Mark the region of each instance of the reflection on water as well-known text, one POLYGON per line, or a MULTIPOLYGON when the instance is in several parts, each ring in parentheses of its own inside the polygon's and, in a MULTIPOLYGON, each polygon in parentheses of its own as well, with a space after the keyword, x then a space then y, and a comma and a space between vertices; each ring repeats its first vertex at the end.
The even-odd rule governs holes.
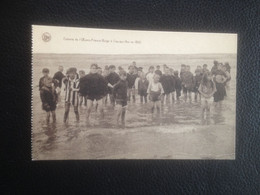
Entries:
MULTIPOLYGON (((34 141, 41 144, 38 152, 50 152, 58 148, 58 146, 61 142, 64 145, 71 143, 72 140, 75 140, 84 135, 80 132, 86 132, 93 129, 95 133, 88 135, 84 140, 88 140, 88 144, 89 150, 102 152, 102 145, 105 145, 106 140, 102 134, 102 131, 106 131, 106 129, 118 129, 119 132, 123 130, 116 126, 116 118, 115 118, 117 110, 109 104, 105 106, 105 118, 101 121, 99 117, 100 115, 94 108, 91 114, 90 119, 91 126, 86 126, 85 118, 86 116, 86 108, 80 107, 79 111, 80 113, 80 121, 76 122, 75 114, 71 110, 69 117, 69 122, 65 124, 61 121, 64 113, 64 106, 60 105, 56 110, 57 118, 57 122, 46 124, 44 119, 45 114, 42 110, 39 116, 37 126, 38 132, 34 134, 34 141)), ((228 123, 229 118, 233 112, 231 108, 232 104, 230 101, 225 100, 223 105, 219 108, 214 107, 214 105, 211 106, 210 116, 208 120, 203 122, 201 120, 201 105, 200 101, 196 102, 186 103, 181 100, 178 102, 171 103, 166 105, 162 105, 160 114, 151 115, 151 103, 144 104, 138 103, 128 103, 126 118, 126 129, 136 129, 144 127, 168 126, 174 128, 174 125, 196 126, 207 125, 224 125, 228 123)))

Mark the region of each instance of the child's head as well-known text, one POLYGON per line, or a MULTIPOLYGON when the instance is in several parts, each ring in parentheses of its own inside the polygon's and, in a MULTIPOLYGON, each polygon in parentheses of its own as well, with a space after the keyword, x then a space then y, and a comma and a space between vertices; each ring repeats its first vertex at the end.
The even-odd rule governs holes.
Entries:
POLYGON ((81 78, 85 76, 85 71, 84 70, 80 70, 79 73, 79 77, 81 78))
POLYGON ((184 71, 186 70, 186 65, 185 64, 181 64, 181 70, 184 71))
POLYGON ((109 73, 108 65, 107 67, 106 65, 103 72, 103 76, 107 76, 109 73))
POLYGON ((109 72, 111 73, 115 72, 116 67, 114 65, 110 65, 109 68, 109 72))
POLYGON ((149 72, 152 73, 154 72, 154 66, 150 66, 149 68, 149 72))
POLYGON ((204 64, 203 67, 203 69, 207 69, 207 64, 204 64))
POLYGON ((157 65, 156 68, 158 70, 160 70, 160 65, 157 65))
POLYGON ((126 80, 127 76, 127 75, 126 71, 122 70, 121 72, 120 70, 119 76, 121 80, 126 80))
POLYGON ((164 67, 164 71, 166 75, 169 75, 170 74, 170 70, 169 67, 164 67))
POLYGON ((97 73, 101 75, 102 75, 102 68, 100 67, 97 68, 97 73))
POLYGON ((217 66, 219 64, 217 60, 214 60, 213 62, 214 66, 217 66))
POLYGON ((134 69, 135 69, 133 65, 130 65, 128 68, 130 74, 134 73, 134 69))
POLYGON ((201 70, 202 68, 199 64, 197 67, 198 70, 201 70))
POLYGON ((186 71, 190 71, 190 65, 186 65, 185 71, 186 69, 186 71))
POLYGON ((175 71, 174 72, 174 76, 178 76, 179 72, 177 70, 175 71))
POLYGON ((146 77, 144 73, 142 72, 140 72, 139 76, 141 79, 145 79, 146 77))
POLYGON ((134 61, 133 60, 132 64, 135 68, 136 65, 136 62, 134 61))
POLYGON ((64 69, 63 66, 59 66, 58 70, 61 72, 63 72, 64 69))
POLYGON ((97 73, 97 71, 98 65, 94 63, 95 64, 91 64, 90 69, 90 73, 93 74, 97 73))
POLYGON ((222 69, 225 73, 227 70, 227 65, 226 64, 222 66, 222 69))
POLYGON ((72 68, 74 67, 70 68, 67 70, 67 74, 70 79, 75 79, 76 73, 76 68, 72 68))
POLYGON ((43 67, 42 72, 45 78, 46 77, 49 75, 49 69, 48 68, 44 68, 43 67))
POLYGON ((196 76, 199 76, 201 73, 202 72, 198 69, 196 69, 195 72, 196 76))
POLYGON ((140 66, 137 70, 137 73, 140 78, 140 74, 142 73, 143 68, 141 67, 140 66))
POLYGON ((158 83, 160 79, 160 76, 157 74, 155 74, 153 78, 155 83, 158 83))
POLYGON ((222 63, 218 63, 217 68, 218 70, 222 70, 223 64, 222 63))

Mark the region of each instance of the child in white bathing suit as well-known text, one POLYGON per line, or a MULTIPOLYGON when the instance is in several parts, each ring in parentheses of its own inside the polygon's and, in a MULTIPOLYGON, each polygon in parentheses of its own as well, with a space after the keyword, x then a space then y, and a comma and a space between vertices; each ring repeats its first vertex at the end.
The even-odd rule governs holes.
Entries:
POLYGON ((147 93, 150 99, 153 104, 152 109, 152 113, 154 113, 154 108, 158 109, 157 110, 157 114, 160 114, 161 106, 160 100, 161 96, 164 92, 163 88, 160 82, 159 83, 160 76, 156 74, 155 74, 153 78, 153 82, 149 82, 149 87, 148 85, 147 93))
POLYGON ((210 102, 213 96, 216 91, 216 86, 212 79, 212 75, 211 77, 210 73, 207 72, 205 73, 204 73, 202 78, 201 83, 198 89, 201 95, 202 111, 201 115, 202 123, 204 123, 205 117, 205 112, 206 114, 206 120, 208 124, 210 121, 210 102))

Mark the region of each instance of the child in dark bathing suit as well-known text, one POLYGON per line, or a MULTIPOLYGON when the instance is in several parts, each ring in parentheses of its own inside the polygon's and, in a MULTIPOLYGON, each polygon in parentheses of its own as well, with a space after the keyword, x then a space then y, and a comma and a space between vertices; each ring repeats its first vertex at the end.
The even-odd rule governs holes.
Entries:
POLYGON ((90 114, 93 106, 93 102, 96 100, 97 105, 100 112, 101 119, 105 118, 104 117, 103 102, 103 98, 106 94, 107 90, 107 85, 105 80, 103 76, 97 73, 98 69, 98 65, 96 64, 92 64, 90 68, 90 73, 81 79, 79 92, 83 95, 87 95, 87 106, 86 121, 87 125, 90 125, 89 120, 90 114))
POLYGON ((55 113, 57 101, 58 99, 54 84, 55 84, 54 80, 50 77, 49 76, 49 69, 45 68, 42 71, 42 72, 44 76, 40 79, 39 84, 40 96, 42 103, 42 109, 46 111, 47 115, 46 116, 46 123, 49 123, 50 117, 50 113, 52 114, 53 122, 56 122, 56 113, 55 113))
POLYGON ((127 77, 127 73, 125 71, 121 71, 119 75, 120 79, 114 86, 113 89, 113 94, 116 100, 117 110, 118 108, 117 117, 117 125, 119 125, 119 122, 121 116, 121 122, 123 129, 125 126, 125 118, 127 102, 127 96, 128 82, 126 81, 127 77))

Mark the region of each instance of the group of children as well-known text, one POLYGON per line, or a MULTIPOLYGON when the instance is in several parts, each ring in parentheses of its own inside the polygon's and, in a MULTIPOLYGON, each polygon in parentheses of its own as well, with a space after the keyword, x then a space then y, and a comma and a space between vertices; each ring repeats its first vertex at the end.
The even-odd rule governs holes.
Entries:
POLYGON ((195 102, 199 99, 202 103, 202 117, 209 118, 210 106, 210 99, 214 98, 214 102, 221 107, 221 102, 227 94, 225 89, 229 87, 230 75, 230 67, 228 63, 223 64, 216 61, 210 72, 207 68, 207 65, 197 66, 194 76, 190 70, 190 66, 182 64, 180 73, 165 65, 163 65, 163 74, 159 66, 150 66, 149 71, 145 74, 142 67, 137 67, 134 61, 128 68, 128 73, 119 65, 117 74, 115 65, 106 66, 103 70, 96 64, 91 64, 89 75, 81 69, 78 75, 76 67, 67 69, 66 75, 63 74, 63 67, 59 66, 59 70, 52 79, 49 75, 49 70, 45 67, 42 72, 44 74, 39 83, 40 95, 42 102, 42 107, 47 113, 47 123, 49 122, 51 112, 54 123, 56 120, 55 110, 57 104, 60 100, 60 96, 62 84, 64 84, 65 98, 65 104, 64 123, 66 123, 69 115, 70 107, 73 106, 77 122, 79 118, 78 106, 87 106, 86 119, 87 124, 89 124, 89 118, 95 101, 96 109, 100 111, 100 118, 104 119, 104 109, 109 97, 112 107, 117 106, 117 124, 121 123, 124 128, 125 122, 126 106, 129 101, 136 102, 136 92, 140 97, 140 103, 148 103, 148 98, 152 103, 151 112, 160 114, 161 110, 161 105, 173 103, 180 100, 181 92, 183 92, 185 103, 188 99, 191 103, 191 93, 195 92, 195 102))

